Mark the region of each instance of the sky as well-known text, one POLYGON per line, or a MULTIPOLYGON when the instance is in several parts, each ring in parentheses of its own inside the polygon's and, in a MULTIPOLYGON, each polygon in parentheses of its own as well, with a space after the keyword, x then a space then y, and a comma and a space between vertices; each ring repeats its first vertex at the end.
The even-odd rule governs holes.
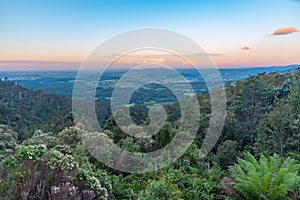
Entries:
MULTIPOLYGON (((202 0, 163 0, 121 0, 81 0, 77 1, 67 0, 36 1, 31 0, 16 0, 12 1, 0 1, 0 70, 28 70, 45 69, 49 70, 70 69, 77 69, 95 48, 108 39, 123 32, 146 27, 154 27, 172 30, 182 34, 197 42, 209 55, 218 68, 277 66, 293 64, 300 64, 300 1, 296 0, 202 0)), ((163 63, 167 59, 158 53, 157 55, 145 56, 140 60, 131 55, 124 59, 124 66, 140 62, 156 62, 163 63)))

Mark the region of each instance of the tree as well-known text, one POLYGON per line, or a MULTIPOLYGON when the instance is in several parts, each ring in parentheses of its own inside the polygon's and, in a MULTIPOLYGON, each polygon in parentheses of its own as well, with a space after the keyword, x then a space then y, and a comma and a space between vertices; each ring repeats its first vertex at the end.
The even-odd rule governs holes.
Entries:
POLYGON ((269 109, 269 105, 272 103, 274 96, 270 87, 265 80, 259 77, 254 76, 244 81, 239 81, 234 89, 232 97, 228 99, 229 109, 234 113, 236 118, 238 122, 240 133, 238 137, 242 142, 243 146, 248 145, 253 143, 255 138, 255 130, 257 125, 264 115, 269 109))
POLYGON ((136 143, 133 138, 129 137, 125 138, 127 139, 121 139, 118 143, 119 146, 124 150, 131 152, 140 152, 140 148, 141 149, 139 144, 136 143))
POLYGON ((236 141, 228 140, 225 141, 225 142, 220 145, 217 149, 217 153, 212 157, 212 160, 217 163, 224 169, 225 169, 229 166, 235 163, 236 159, 238 155, 237 146, 238 145, 236 141))
POLYGON ((173 133, 172 129, 171 124, 167 122, 163 127, 161 131, 156 135, 155 136, 155 140, 157 144, 157 147, 160 148, 164 147, 166 145, 171 141, 173 137, 173 133))
POLYGON ((300 144, 299 146, 300 132, 299 117, 292 108, 290 104, 284 101, 280 100, 275 103, 273 110, 269 114, 265 115, 264 119, 260 123, 257 128, 257 136, 256 141, 253 148, 257 154, 262 153, 266 155, 271 155, 275 153, 282 154, 286 155, 288 152, 292 151, 299 154, 300 152, 300 144))
POLYGON ((46 145, 46 147, 50 149, 50 148, 54 147, 57 143, 57 141, 55 137, 52 132, 46 133, 42 132, 44 131, 38 130, 36 131, 35 131, 32 137, 27 139, 24 142, 23 140, 23 144, 28 145, 35 145, 42 144, 46 145))
POLYGON ((291 93, 289 101, 290 101, 292 108, 295 112, 295 113, 300 114, 300 105, 299 107, 300 103, 300 80, 298 80, 291 89, 291 93))
POLYGON ((60 143, 70 145, 71 147, 75 147, 77 144, 77 143, 81 141, 80 137, 80 133, 78 129, 78 127, 74 126, 72 127, 68 127, 63 130, 60 132, 59 132, 57 137, 60 143))
POLYGON ((135 105, 129 108, 130 115, 133 121, 134 122, 138 125, 142 125, 145 121, 148 115, 148 110, 149 110, 146 105, 142 104, 133 104, 135 105))

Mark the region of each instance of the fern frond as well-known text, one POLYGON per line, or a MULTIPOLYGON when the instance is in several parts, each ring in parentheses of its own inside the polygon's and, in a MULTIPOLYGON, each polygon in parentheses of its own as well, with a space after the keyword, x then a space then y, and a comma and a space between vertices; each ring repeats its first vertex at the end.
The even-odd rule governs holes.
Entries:
POLYGON ((280 162, 281 164, 279 156, 276 154, 274 154, 274 155, 270 157, 270 161, 269 164, 271 171, 275 171, 274 172, 279 170, 280 166, 280 162))
POLYGON ((235 176, 236 183, 234 189, 244 197, 247 199, 264 199, 275 200, 290 199, 287 195, 287 190, 294 190, 299 184, 300 177, 299 174, 299 166, 296 161, 288 157, 285 161, 281 160, 279 156, 275 154, 269 158, 261 155, 258 162, 250 153, 246 153, 244 159, 239 158, 237 163, 234 167, 230 168, 231 173, 235 176))

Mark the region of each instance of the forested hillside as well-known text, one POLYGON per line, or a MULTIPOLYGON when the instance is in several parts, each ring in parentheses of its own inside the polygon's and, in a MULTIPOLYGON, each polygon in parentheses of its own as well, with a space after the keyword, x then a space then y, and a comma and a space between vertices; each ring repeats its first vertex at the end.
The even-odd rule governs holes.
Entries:
MULTIPOLYGON (((73 114, 71 111, 71 99, 66 97, 61 97, 55 94, 47 94, 40 90, 34 90, 23 88, 19 84, 9 80, 7 77, 2 80, 0 78, 0 124, 8 125, 14 131, 18 132, 18 140, 22 141, 33 135, 34 131, 40 129, 46 132, 50 132, 57 133, 67 127, 73 125, 73 114)), ((108 118, 110 109, 108 103, 97 103, 97 113, 102 123, 108 118)))
MULTIPOLYGON (((207 129, 210 116, 210 101, 209 94, 205 93, 198 96, 200 111, 199 128, 195 141, 184 155, 173 164, 157 171, 140 174, 130 173, 124 173, 107 167, 91 156, 84 147, 80 138, 83 134, 91 134, 94 138, 101 133, 89 133, 82 124, 74 125, 70 99, 53 95, 45 94, 41 91, 34 91, 23 88, 7 80, 0 81, 0 126, 0 148, 1 152, 0 183, 0 199, 139 199, 240 199, 262 199, 266 200, 299 199, 300 191, 300 69, 294 72, 282 74, 277 73, 261 74, 239 81, 235 85, 228 84, 226 88, 227 98, 227 113, 224 127, 218 143, 210 154, 204 159, 200 159, 198 153, 207 129)), ((109 116, 109 104, 97 104, 98 117, 105 128, 104 134, 120 147, 128 151, 141 152, 149 152, 163 147, 170 142, 177 132, 180 115, 179 103, 165 104, 168 115, 168 121, 158 134, 147 140, 139 140, 129 136, 118 127, 113 118, 109 116)), ((141 104, 135 104, 130 110, 134 123, 145 124, 149 123, 148 112, 148 106, 141 104)))
POLYGON ((22 140, 32 135, 35 130, 41 129, 45 131, 57 132, 63 129, 63 127, 71 123, 68 118, 68 114, 71 110, 71 99, 59 97, 54 94, 45 94, 42 90, 35 91, 23 88, 24 87, 19 86, 5 78, 4 80, 0 80, 0 123, 8 125, 13 130, 18 132, 18 139, 22 140))

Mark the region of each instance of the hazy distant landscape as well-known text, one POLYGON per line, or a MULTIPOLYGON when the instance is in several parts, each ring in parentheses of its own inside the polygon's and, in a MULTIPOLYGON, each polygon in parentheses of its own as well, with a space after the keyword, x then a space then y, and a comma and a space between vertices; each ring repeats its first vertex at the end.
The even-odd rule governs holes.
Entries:
MULTIPOLYGON (((60 96, 72 97, 74 81, 78 72, 74 70, 75 71, 28 71, 0 72, 0 78, 3 79, 6 77, 10 80, 26 88, 36 90, 41 90, 47 93, 54 93, 60 96)), ((229 83, 234 84, 236 81, 245 79, 251 76, 261 73, 269 74, 274 72, 285 73, 289 71, 292 73, 300 65, 290 65, 288 66, 262 67, 260 68, 244 68, 220 69, 220 73, 225 84, 229 83)), ((132 103, 147 103, 151 104, 158 103, 164 103, 173 102, 177 100, 173 93, 168 89, 159 85, 147 85, 138 89, 132 97, 132 103), (144 98, 145 95, 150 97, 144 98)), ((98 102, 108 102, 115 85, 118 81, 128 70, 124 69, 122 70, 109 70, 104 73, 99 82, 97 90, 96 97, 98 102)), ((206 85, 203 79, 195 69, 178 69, 178 72, 183 75, 192 86, 197 95, 207 91, 206 85)), ((203 73, 209 76, 210 70, 208 69, 203 69, 203 73)), ((91 76, 95 76, 93 72, 85 72, 91 76)), ((159 73, 160 69, 155 69, 155 73, 159 73)), ((179 89, 181 83, 177 83, 179 89)), ((172 81, 170 77, 170 82, 172 81)))

